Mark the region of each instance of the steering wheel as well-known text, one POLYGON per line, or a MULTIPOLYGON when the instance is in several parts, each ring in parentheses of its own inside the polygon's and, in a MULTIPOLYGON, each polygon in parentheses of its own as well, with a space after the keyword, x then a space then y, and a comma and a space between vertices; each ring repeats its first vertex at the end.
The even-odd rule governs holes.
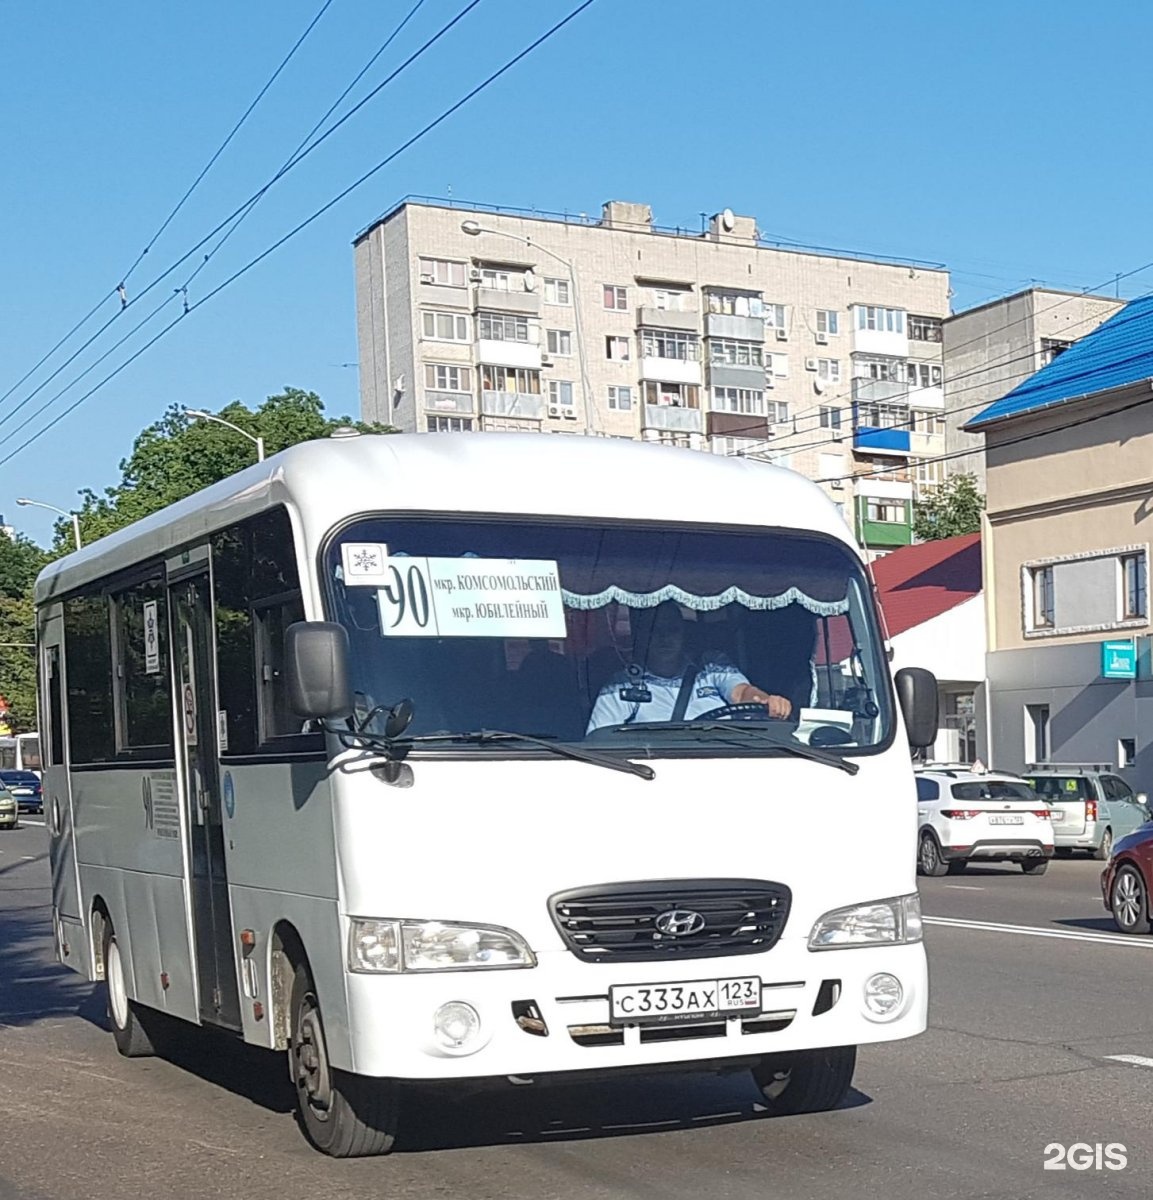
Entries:
POLYGON ((763 703, 751 703, 728 704, 720 706, 691 718, 693 721, 716 720, 735 720, 740 721, 763 720, 779 720, 786 721, 791 718, 779 718, 771 716, 763 703))

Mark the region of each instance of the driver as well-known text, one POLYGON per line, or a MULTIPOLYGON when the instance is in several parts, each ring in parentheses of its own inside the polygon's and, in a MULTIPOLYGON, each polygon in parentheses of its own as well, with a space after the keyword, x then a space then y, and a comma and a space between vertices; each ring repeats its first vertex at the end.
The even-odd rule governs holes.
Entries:
POLYGON ((686 624, 676 603, 668 600, 657 606, 644 662, 632 662, 602 688, 593 707, 587 730, 637 721, 647 722, 692 719, 729 704, 761 704, 770 718, 786 719, 791 715, 792 703, 784 697, 770 694, 751 684, 734 666, 713 659, 700 665, 693 663, 686 642, 686 624))

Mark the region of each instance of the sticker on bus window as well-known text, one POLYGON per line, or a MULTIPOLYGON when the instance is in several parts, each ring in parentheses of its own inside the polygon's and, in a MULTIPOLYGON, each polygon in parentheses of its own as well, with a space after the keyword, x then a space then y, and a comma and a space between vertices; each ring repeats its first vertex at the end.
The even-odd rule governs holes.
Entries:
POLYGON ((1065 781, 1064 785, 1065 791, 1074 792, 1078 791, 1078 779, 1070 778, 1065 781))
POLYGON ((567 629, 556 561, 549 560, 514 560, 510 559, 395 557, 385 560, 385 578, 377 591, 382 636, 565 638, 567 629))
POLYGON ((387 545, 374 543, 346 543, 341 546, 342 554, 343 575, 346 586, 379 586, 386 581, 387 576, 386 565, 388 554, 387 545))

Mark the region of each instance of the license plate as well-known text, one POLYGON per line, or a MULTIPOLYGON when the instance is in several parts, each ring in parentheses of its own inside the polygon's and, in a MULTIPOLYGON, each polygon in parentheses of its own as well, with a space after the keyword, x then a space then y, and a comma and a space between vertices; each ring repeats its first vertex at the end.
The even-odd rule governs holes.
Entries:
POLYGON ((1019 814, 995 814, 989 816, 989 823, 1001 825, 1018 825, 1023 824, 1023 816, 1019 814))
POLYGON ((1051 820, 1055 822, 1063 820, 1065 815, 1063 810, 1052 809, 1050 814, 1051 820))
POLYGON ((656 984, 611 986, 609 990, 610 1006, 610 1022, 614 1024, 661 1024, 726 1016, 732 1014, 760 1013, 761 1007, 761 981, 759 976, 656 984))
POLYGON ((24 788, 19 787, 11 789, 14 795, 21 796, 32 795, 34 791, 30 788, 24 788))

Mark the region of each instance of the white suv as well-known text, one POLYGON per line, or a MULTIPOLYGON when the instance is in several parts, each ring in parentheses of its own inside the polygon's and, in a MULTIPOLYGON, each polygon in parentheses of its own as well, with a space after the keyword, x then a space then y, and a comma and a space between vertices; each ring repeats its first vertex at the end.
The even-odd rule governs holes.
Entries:
POLYGON ((948 767, 930 765, 915 771, 920 825, 917 864, 918 874, 932 876, 961 873, 969 862, 1017 862, 1026 874, 1043 874, 1055 849, 1050 809, 1025 780, 1012 774, 994 772, 976 773, 968 766, 948 767))

